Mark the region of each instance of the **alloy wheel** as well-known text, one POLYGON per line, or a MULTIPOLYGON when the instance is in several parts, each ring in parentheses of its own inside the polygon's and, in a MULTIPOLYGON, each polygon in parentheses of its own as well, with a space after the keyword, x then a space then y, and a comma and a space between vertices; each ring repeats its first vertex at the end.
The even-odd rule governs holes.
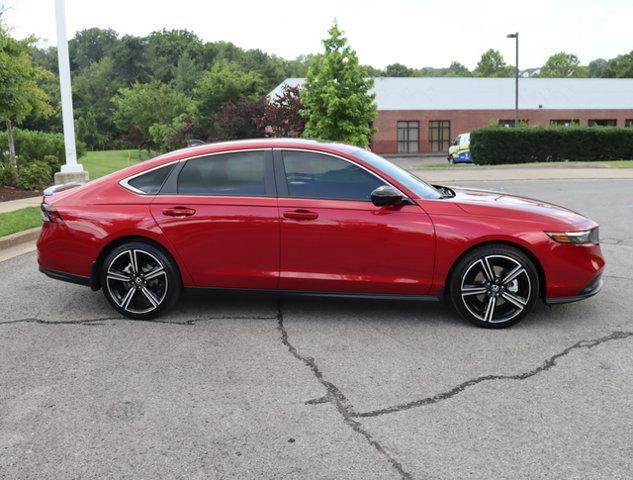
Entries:
POLYGON ((476 318, 483 322, 496 323, 508 322, 523 312, 528 304, 532 291, 532 287, 526 267, 517 260, 509 256, 496 254, 484 256, 474 261, 466 270, 461 280, 460 293, 462 301, 467 310, 476 318))
POLYGON ((121 252, 109 263, 106 275, 107 287, 111 297, 119 307, 133 314, 144 314, 156 310, 162 303, 166 297, 168 286, 168 277, 164 266, 153 254, 141 249, 129 249, 121 252))

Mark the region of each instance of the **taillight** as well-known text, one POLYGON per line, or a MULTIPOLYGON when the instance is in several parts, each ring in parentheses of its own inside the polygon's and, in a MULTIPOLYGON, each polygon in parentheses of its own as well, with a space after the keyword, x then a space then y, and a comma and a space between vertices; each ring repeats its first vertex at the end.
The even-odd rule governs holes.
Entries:
POLYGON ((41 204, 42 217, 44 222, 55 223, 62 223, 63 220, 59 212, 55 207, 51 205, 46 203, 41 204))

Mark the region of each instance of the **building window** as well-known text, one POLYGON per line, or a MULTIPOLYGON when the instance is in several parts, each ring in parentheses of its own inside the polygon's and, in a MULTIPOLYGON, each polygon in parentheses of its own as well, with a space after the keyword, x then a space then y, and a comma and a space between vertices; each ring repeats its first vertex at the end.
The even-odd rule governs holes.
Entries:
POLYGON ((397 147, 398 153, 415 153, 419 152, 419 121, 397 121, 397 147))
POLYGON ((628 128, 633 128, 633 119, 626 119, 625 122, 625 127, 628 128))
POLYGON ((550 120, 550 125, 553 126, 566 126, 564 127, 579 125, 579 120, 577 119, 569 119, 567 120, 550 120))
POLYGON ((608 127, 616 127, 617 125, 617 120, 615 119, 592 119, 588 120, 588 126, 593 127, 593 126, 608 127))
POLYGON ((440 121, 429 121, 429 152, 444 152, 448 151, 451 136, 450 131, 450 121, 446 120, 440 121))
MULTIPOLYGON (((514 122, 514 119, 509 120, 505 119, 503 120, 499 120, 498 124, 501 126, 509 128, 514 126, 515 120, 514 122)), ((527 126, 530 122, 527 120, 519 120, 519 126, 527 126)))

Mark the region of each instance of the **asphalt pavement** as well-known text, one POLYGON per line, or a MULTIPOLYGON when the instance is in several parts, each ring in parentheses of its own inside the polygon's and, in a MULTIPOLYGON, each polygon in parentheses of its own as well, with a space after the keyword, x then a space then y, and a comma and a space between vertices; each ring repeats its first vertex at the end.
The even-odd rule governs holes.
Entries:
POLYGON ((533 314, 514 327, 499 331, 476 329, 439 304, 310 299, 281 301, 265 298, 198 296, 184 298, 175 310, 155 322, 130 321, 117 316, 99 292, 49 279, 38 272, 34 252, 0 262, 0 478, 5 479, 392 479, 626 479, 633 470, 633 206, 633 179, 590 180, 458 182, 467 185, 523 194, 568 206, 599 221, 607 265, 604 289, 599 295, 583 302, 549 308, 539 304, 533 314))

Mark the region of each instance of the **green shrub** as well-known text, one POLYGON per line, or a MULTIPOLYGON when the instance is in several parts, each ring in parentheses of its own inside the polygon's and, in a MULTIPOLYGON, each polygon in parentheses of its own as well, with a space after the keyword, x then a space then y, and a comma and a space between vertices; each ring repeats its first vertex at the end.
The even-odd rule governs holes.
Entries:
MULTIPOLYGON (((45 159, 47 163, 51 163, 51 157, 55 157, 57 166, 65 162, 65 152, 64 139, 62 133, 50 133, 38 131, 26 130, 15 128, 13 131, 16 153, 19 163, 24 165, 34 161, 45 159)), ((0 160, 8 161, 8 147, 6 130, 0 133, 0 160)), ((76 146, 78 158, 85 154, 86 148, 85 144, 78 141, 76 146)))
POLYGON ((15 186, 17 182, 17 169, 8 163, 0 163, 0 186, 15 186))
POLYGON ((40 161, 34 161, 20 167, 18 171, 17 186, 26 190, 34 190, 42 188, 50 184, 51 183, 52 175, 51 167, 47 163, 40 161))
POLYGON ((488 126, 471 132, 470 148, 474 161, 479 164, 498 164, 567 161, 593 161, 633 159, 633 128, 560 126, 550 127, 543 126, 510 128, 498 126, 488 126))

